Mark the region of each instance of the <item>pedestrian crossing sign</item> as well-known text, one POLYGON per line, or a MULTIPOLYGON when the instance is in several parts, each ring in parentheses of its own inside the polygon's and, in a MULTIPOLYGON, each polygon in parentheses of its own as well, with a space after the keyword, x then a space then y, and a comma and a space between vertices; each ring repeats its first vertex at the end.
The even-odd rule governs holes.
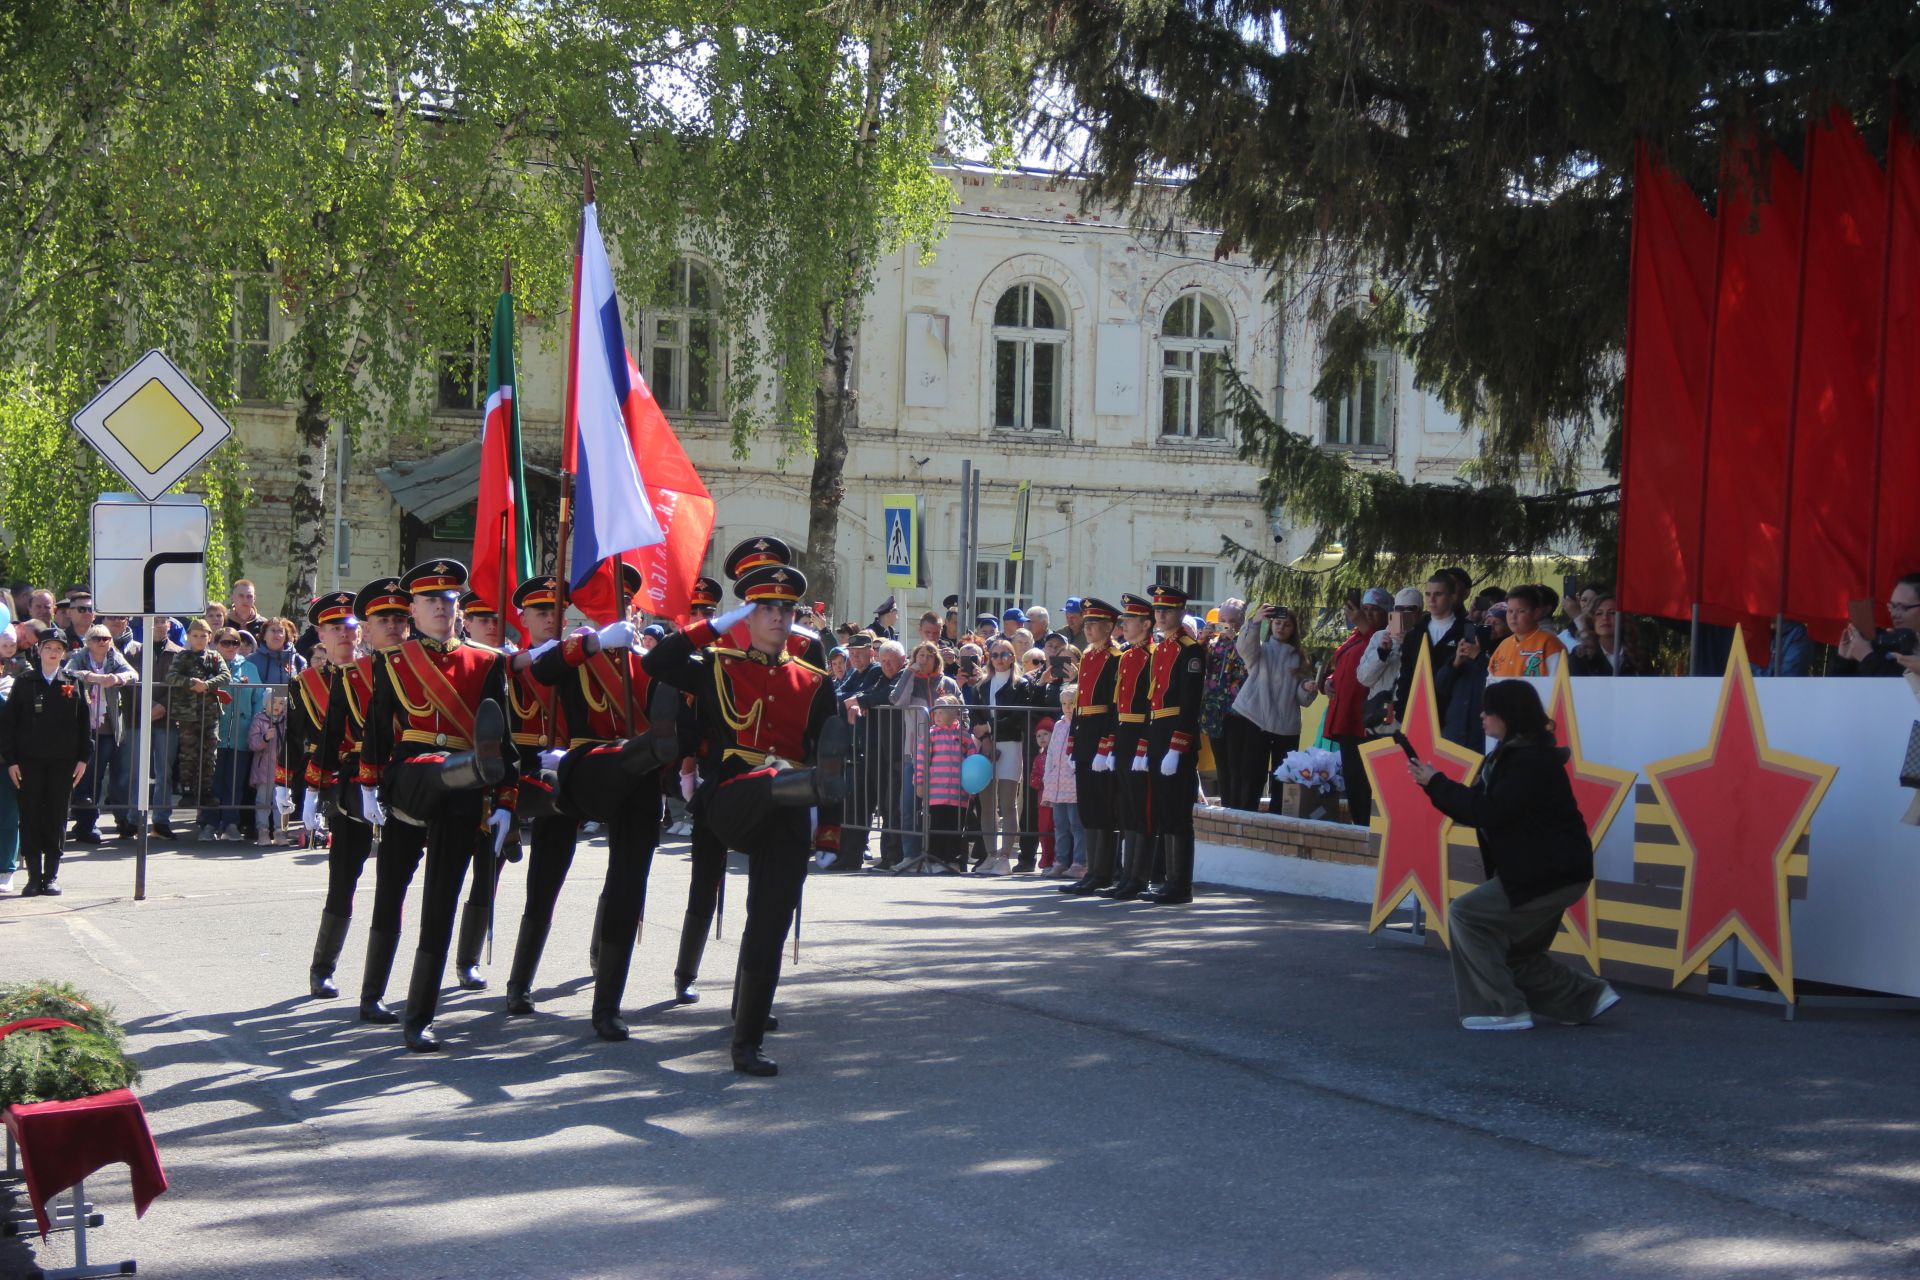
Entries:
POLYGON ((917 569, 921 557, 919 553, 921 529, 920 499, 913 495, 883 495, 883 528, 887 586, 913 589, 921 586, 917 569))

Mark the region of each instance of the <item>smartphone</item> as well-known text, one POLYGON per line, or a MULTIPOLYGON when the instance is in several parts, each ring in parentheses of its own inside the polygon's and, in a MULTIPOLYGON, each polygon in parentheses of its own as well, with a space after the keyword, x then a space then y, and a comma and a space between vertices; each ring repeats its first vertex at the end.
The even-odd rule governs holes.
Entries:
POLYGON ((1402 638, 1406 629, 1406 614, 1396 609, 1389 613, 1387 621, 1387 628, 1389 635, 1396 639, 1402 638))
POLYGON ((1403 732, 1396 732, 1392 735, 1392 739, 1406 755, 1410 761, 1418 762, 1420 759, 1414 746, 1403 732))
POLYGON ((1851 600, 1848 606, 1848 615, 1850 623, 1858 634, 1870 643, 1874 641, 1877 628, 1874 603, 1871 599, 1851 600))

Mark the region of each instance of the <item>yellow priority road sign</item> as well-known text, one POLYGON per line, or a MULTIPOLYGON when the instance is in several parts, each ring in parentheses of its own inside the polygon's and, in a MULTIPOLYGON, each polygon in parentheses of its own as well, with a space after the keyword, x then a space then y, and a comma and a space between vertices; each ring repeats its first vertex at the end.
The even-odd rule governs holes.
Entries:
POLYGON ((71 417, 72 425, 145 500, 156 501, 231 435, 231 426, 209 401, 161 350, 150 350, 71 417))

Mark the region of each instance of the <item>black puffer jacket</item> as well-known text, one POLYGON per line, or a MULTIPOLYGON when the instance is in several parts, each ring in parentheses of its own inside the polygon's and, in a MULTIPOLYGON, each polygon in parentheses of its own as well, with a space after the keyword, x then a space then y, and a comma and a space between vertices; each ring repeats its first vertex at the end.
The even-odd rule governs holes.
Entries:
POLYGON ((1517 906, 1558 889, 1593 879, 1593 850, 1565 768, 1570 752, 1556 745, 1549 735, 1504 742, 1486 761, 1471 789, 1439 774, 1426 789, 1434 806, 1454 821, 1475 827, 1487 872, 1501 880, 1511 902, 1517 906))

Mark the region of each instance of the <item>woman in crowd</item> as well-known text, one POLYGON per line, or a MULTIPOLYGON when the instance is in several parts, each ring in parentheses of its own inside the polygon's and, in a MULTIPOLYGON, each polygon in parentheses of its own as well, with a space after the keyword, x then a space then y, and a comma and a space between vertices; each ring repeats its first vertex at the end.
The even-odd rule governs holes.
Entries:
MULTIPOLYGON (((1340 749, 1351 823, 1364 827, 1370 824, 1373 798, 1358 747, 1367 741, 1366 708, 1373 691, 1360 678, 1359 665, 1383 627, 1394 600, 1383 588, 1367 588, 1354 610, 1354 630, 1335 651, 1329 673, 1322 680, 1321 691, 1330 696, 1323 731, 1340 749)), ((1396 667, 1381 665, 1389 688, 1396 667)))
POLYGON ((1454 900, 1448 910, 1449 944, 1461 1024, 1470 1031, 1530 1030, 1536 1015, 1572 1025, 1591 1021, 1618 1002, 1619 996, 1601 978, 1573 971, 1548 956, 1565 910, 1583 897, 1593 877, 1593 850, 1565 768, 1570 753, 1558 746, 1537 690, 1521 680, 1505 680, 1486 687, 1481 720, 1487 737, 1498 740, 1471 788, 1449 779, 1425 761, 1408 761, 1409 772, 1441 814, 1475 829, 1488 881, 1454 900))
POLYGON ((1224 718, 1228 776, 1222 789, 1226 808, 1256 811, 1270 782, 1273 789, 1272 811, 1278 812, 1279 783, 1271 775, 1284 756, 1300 747, 1301 709, 1314 701, 1318 691, 1299 645, 1297 621, 1286 607, 1264 603, 1255 609, 1251 620, 1239 628, 1234 644, 1246 675, 1224 718))
POLYGON ((1578 639, 1568 656, 1570 674, 1576 676, 1633 676, 1643 674, 1644 669, 1630 630, 1621 627, 1617 602, 1612 593, 1603 591, 1597 594, 1575 623, 1578 639))
MULTIPOLYGON (((0 895, 10 895, 16 892, 16 880, 19 848, 19 818, 16 788, 7 770, 0 770, 0 895)), ((5 706, 11 694, 16 679, 11 662, 14 645, 11 629, 0 629, 0 726, 6 722, 5 706)))
POLYGON ((0 765, 17 791, 21 846, 29 877, 21 896, 59 896, 58 875, 71 790, 86 770, 91 744, 88 701, 77 685, 75 675, 64 668, 69 646, 60 630, 51 627, 40 635, 37 646, 38 662, 32 671, 16 678, 11 693, 0 710, 0 765))
MULTIPOLYGON (((1024 843, 1017 835, 1022 829, 1023 802, 1031 740, 1029 708, 1032 704, 1031 685, 1015 668, 1015 644, 1004 636, 995 636, 988 647, 989 671, 967 686, 966 701, 974 710, 971 717, 974 727, 989 727, 993 741, 994 779, 979 796, 982 828, 988 843, 988 859, 981 870, 991 875, 1009 871, 1015 847, 1024 843)), ((1019 870, 1032 871, 1032 853, 1023 847, 1019 870)))
POLYGON ((267 618, 261 628, 260 644, 247 659, 252 683, 263 685, 290 685, 307 665, 293 646, 295 631, 291 621, 281 617, 267 618))

